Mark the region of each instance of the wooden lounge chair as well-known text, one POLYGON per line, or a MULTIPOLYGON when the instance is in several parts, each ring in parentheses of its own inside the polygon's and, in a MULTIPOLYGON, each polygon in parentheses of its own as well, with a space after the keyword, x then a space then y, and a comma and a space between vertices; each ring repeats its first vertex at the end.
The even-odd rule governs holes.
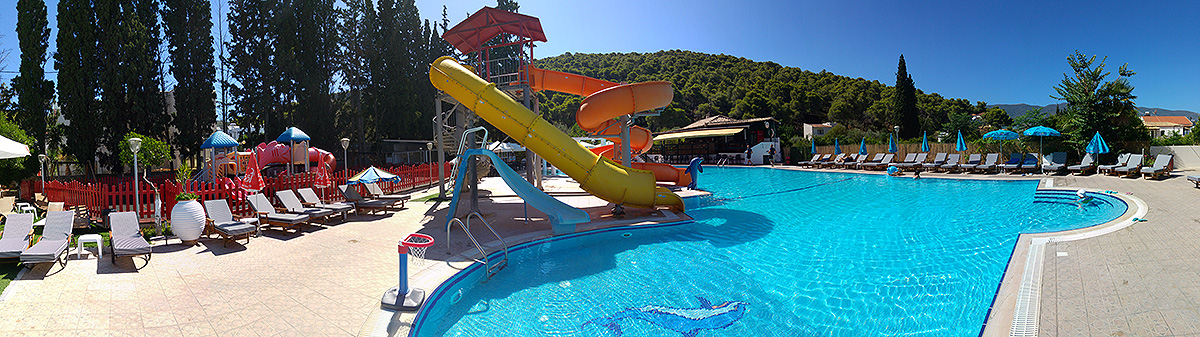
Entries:
POLYGON ((285 230, 295 228, 297 234, 301 228, 310 218, 306 215, 298 214, 278 213, 276 209, 267 198, 264 194, 254 194, 247 196, 247 200, 255 211, 261 224, 278 226, 285 230))
POLYGON ((1140 169, 1143 167, 1144 155, 1138 154, 1134 154, 1129 157, 1127 164, 1123 166, 1114 168, 1108 172, 1116 176, 1127 177, 1140 173, 1140 169))
POLYGON ((822 154, 814 154, 810 160, 797 162, 796 165, 802 167, 806 166, 810 166, 812 165, 821 158, 822 154))
POLYGON ((957 166, 951 167, 955 172, 967 172, 971 170, 976 166, 980 164, 982 160, 982 154, 974 153, 976 154, 970 154, 965 162, 958 164, 957 166))
POLYGON ((152 253, 152 247, 144 238, 139 223, 138 218, 135 212, 117 212, 110 214, 111 236, 109 241, 114 253, 110 255, 114 265, 117 257, 130 256, 144 256, 147 262, 151 259, 152 253))
POLYGON ((869 160, 864 160, 860 159, 853 167, 857 169, 864 169, 866 165, 870 165, 881 161, 885 155, 885 153, 877 153, 869 160))
POLYGON ((286 209, 288 213, 308 215, 310 220, 320 219, 321 223, 326 223, 328 219, 334 212, 330 210, 321 208, 309 207, 305 207, 293 191, 289 190, 275 191, 277 196, 286 209))
POLYGON ((230 240, 246 239, 248 244, 251 236, 260 232, 257 225, 239 221, 233 215, 228 203, 226 199, 218 199, 216 200, 205 200, 204 204, 208 219, 208 227, 206 232, 210 234, 215 233, 219 235, 223 241, 223 246, 226 246, 230 240))
POLYGON ((1055 173, 1064 170, 1066 167, 1066 152, 1054 152, 1047 156, 1043 154, 1043 158, 1042 171, 1050 173, 1055 173))
POLYGON ((1014 171, 1020 168, 1021 163, 1023 162, 1023 155, 1020 153, 1011 153, 1007 161, 999 166, 1001 172, 1007 172, 1014 171))
POLYGON ((66 253, 72 238, 73 213, 68 211, 50 212, 46 215, 42 237, 32 246, 20 254, 21 261, 27 268, 31 268, 37 264, 57 262, 65 266, 67 262, 66 253))
POLYGON ((1160 154, 1156 156, 1155 161, 1152 167, 1143 167, 1140 171, 1144 178, 1151 179, 1149 178, 1159 179, 1169 174, 1173 167, 1173 154, 1160 154))
POLYGON ((961 158, 961 154, 954 153, 947 156, 947 158, 944 164, 937 167, 937 169, 941 171, 948 172, 954 168, 957 167, 961 158))
POLYGON ((806 162, 801 162, 797 164, 800 166, 813 167, 823 162, 830 160, 832 154, 821 154, 813 156, 815 157, 811 160, 806 162))
POLYGON ((1192 176, 1187 176, 1187 180, 1194 183, 1196 188, 1200 188, 1200 175, 1190 175, 1192 176))
POLYGON ((387 194, 375 183, 368 183, 363 185, 370 196, 368 197, 378 200, 391 201, 393 204, 400 203, 400 209, 403 209, 406 201, 410 200, 410 196, 406 195, 387 194))
POLYGON ((928 157, 928 153, 917 153, 913 160, 909 160, 901 163, 896 164, 896 166, 904 170, 910 170, 914 171, 920 168, 926 161, 928 157))
POLYGON ((1118 167, 1125 166, 1132 155, 1131 153, 1123 153, 1118 156, 1116 163, 1111 165, 1101 165, 1097 166, 1097 173, 1108 174, 1112 170, 1118 167))
POLYGON ((999 153, 988 153, 985 158, 981 164, 976 165, 970 169, 973 172, 984 173, 988 173, 998 169, 999 153))
POLYGON ((1068 166, 1067 170, 1073 173, 1082 175, 1092 171, 1096 168, 1095 161, 1095 154, 1087 153, 1081 160, 1080 164, 1076 165, 1068 166))
POLYGON ((870 170, 881 170, 886 169, 887 166, 890 165, 895 155, 891 153, 887 153, 880 161, 867 164, 865 164, 861 167, 870 170))
POLYGON ((303 204, 307 206, 327 209, 333 211, 333 212, 342 214, 343 220, 347 220, 347 214, 356 208, 352 203, 326 203, 320 199, 312 188, 302 188, 297 190, 303 204))
POLYGON ((937 153, 934 158, 932 162, 922 164, 919 166, 923 169, 935 170, 946 163, 947 153, 937 153))
POLYGON ((1031 173, 1040 166, 1038 164, 1040 157, 1038 153, 1028 153, 1024 155, 1024 159, 1016 170, 1015 172, 1022 173, 1031 173))
POLYGON ((34 214, 11 214, 5 217, 5 226, 0 239, 0 259, 7 260, 20 258, 22 253, 31 246, 31 240, 33 232, 33 222, 34 214))
POLYGON ((354 205, 356 214, 362 214, 362 210, 366 210, 370 213, 374 213, 380 211, 386 212, 391 207, 391 202, 376 200, 369 200, 362 197, 353 186, 339 185, 338 190, 342 193, 346 200, 354 205))

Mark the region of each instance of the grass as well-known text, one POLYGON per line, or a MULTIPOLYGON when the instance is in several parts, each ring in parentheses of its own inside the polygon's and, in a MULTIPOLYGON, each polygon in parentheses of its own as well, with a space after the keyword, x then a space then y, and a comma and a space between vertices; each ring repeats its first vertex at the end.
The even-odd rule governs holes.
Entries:
POLYGON ((15 263, 10 264, 6 263, 7 264, 0 264, 0 293, 14 280, 22 268, 21 264, 15 263))
POLYGON ((435 198, 437 198, 438 194, 433 194, 427 195, 413 200, 411 201, 418 202, 422 202, 429 201, 435 198))

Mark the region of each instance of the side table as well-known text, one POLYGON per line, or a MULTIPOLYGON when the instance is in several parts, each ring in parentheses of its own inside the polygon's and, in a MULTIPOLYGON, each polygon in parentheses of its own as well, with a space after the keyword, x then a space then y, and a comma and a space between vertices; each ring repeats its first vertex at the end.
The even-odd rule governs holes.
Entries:
POLYGON ((83 243, 88 242, 93 242, 97 244, 97 250, 98 258, 103 258, 103 237, 98 234, 84 234, 79 237, 77 241, 77 245, 76 254, 78 259, 83 249, 83 243))

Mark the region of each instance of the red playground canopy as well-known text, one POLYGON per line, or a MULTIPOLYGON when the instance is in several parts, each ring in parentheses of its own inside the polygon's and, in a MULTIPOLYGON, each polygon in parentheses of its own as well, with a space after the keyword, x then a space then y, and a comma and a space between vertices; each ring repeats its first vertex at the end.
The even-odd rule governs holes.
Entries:
POLYGON ((526 39, 518 42, 538 41, 543 42, 547 41, 538 18, 488 7, 484 7, 443 34, 442 38, 450 43, 463 53, 467 53, 479 51, 485 42, 503 33, 511 34, 526 39))

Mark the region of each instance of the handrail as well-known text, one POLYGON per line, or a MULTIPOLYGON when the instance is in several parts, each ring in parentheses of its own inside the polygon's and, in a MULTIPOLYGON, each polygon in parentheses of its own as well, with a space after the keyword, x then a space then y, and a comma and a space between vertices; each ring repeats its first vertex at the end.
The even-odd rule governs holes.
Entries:
MULTIPOLYGON (((482 247, 473 236, 469 231, 469 226, 465 225, 459 218, 452 218, 451 223, 457 222, 467 235, 474 245, 478 250, 483 258, 482 260, 478 259, 470 258, 477 262, 484 263, 486 268, 490 271, 490 265, 487 260, 487 255, 482 247)), ((449 235, 449 225, 447 228, 447 250, 449 251, 450 244, 449 235)))
MULTIPOLYGON (((471 216, 473 215, 485 224, 485 225, 493 234, 499 240, 503 247, 504 257, 503 261, 508 261, 508 247, 506 243, 482 216, 479 212, 473 212, 467 215, 467 223, 466 227, 470 228, 469 227, 470 221, 471 216)), ((486 259, 486 255, 484 258, 486 259)))
POLYGON ((470 258, 471 260, 484 264, 488 280, 497 271, 505 266, 509 257, 509 252, 508 245, 503 239, 485 219, 477 212, 472 212, 465 217, 466 222, 458 218, 452 218, 446 227, 447 235, 447 249, 449 252, 450 246, 450 230, 456 221, 477 249, 481 255, 481 259, 470 258), (497 265, 494 271, 487 252, 469 230, 472 216, 478 218, 498 240, 502 244, 503 250, 503 257, 497 265))

